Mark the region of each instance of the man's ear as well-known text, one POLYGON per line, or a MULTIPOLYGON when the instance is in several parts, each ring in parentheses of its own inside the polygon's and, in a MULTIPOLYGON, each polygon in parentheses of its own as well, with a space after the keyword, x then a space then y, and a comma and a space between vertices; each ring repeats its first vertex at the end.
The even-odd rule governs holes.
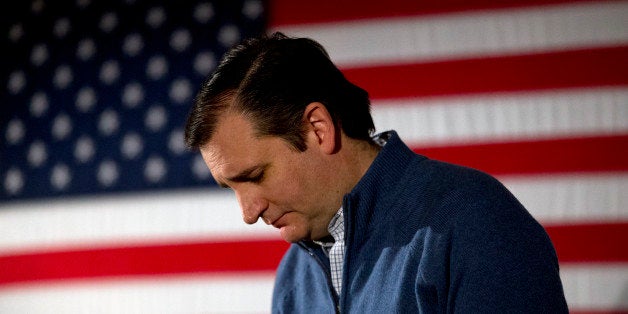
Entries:
POLYGON ((303 119, 306 126, 306 140, 308 145, 316 145, 326 153, 329 154, 335 153, 339 146, 338 138, 336 132, 336 128, 333 122, 331 115, 325 106, 319 102, 311 102, 305 109, 303 119))

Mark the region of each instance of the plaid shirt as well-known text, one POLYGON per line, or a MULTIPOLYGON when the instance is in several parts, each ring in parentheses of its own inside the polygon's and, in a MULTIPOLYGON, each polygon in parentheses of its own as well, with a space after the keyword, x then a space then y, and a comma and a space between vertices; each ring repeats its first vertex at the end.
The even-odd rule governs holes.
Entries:
MULTIPOLYGON (((322 242, 314 241, 321 246, 329 258, 330 262, 332 284, 337 294, 340 295, 342 284, 342 280, 344 256, 345 244, 344 238, 345 234, 344 225, 343 208, 341 207, 329 223, 328 228, 330 235, 334 238, 334 242, 322 242)), ((372 139, 381 147, 385 145, 388 139, 389 134, 386 133, 382 133, 372 139)))
POLYGON ((317 242, 323 249, 329 258, 330 262, 332 284, 337 294, 340 294, 342 286, 342 279, 345 243, 344 242, 344 223, 343 210, 341 207, 329 223, 328 230, 334 239, 334 242, 317 242))

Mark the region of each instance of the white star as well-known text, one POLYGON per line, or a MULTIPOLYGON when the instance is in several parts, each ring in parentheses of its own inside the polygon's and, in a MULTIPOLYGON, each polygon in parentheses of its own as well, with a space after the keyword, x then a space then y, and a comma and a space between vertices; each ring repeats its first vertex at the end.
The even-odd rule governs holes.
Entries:
POLYGON ((72 177, 70 169, 64 164, 58 164, 53 167, 50 179, 52 187, 58 190, 65 190, 71 182, 72 177))
POLYGON ((53 33, 54 33, 56 37, 61 38, 65 37, 70 30, 71 28, 70 22, 68 18, 62 18, 58 20, 54 23, 53 29, 53 33))
POLYGON ((210 21, 211 19, 214 15, 214 9, 211 3, 204 2, 197 5, 194 9, 194 17, 199 23, 203 23, 204 24, 210 21))
POLYGON ((226 25, 220 28, 218 35, 218 41, 225 47, 230 47, 237 43, 240 39, 240 32, 238 28, 236 26, 232 25, 226 25))
POLYGON ((186 50, 190 45, 192 41, 191 35, 187 29, 178 29, 172 33, 170 40, 170 44, 171 48, 178 52, 182 52, 186 50))
POLYGON ((148 12, 146 18, 146 23, 153 28, 157 28, 162 25, 166 18, 165 10, 161 7, 152 7, 148 12))
POLYGON ((198 53, 194 60, 194 67, 195 71, 201 75, 205 76, 209 75, 211 71, 215 69, 216 63, 214 54, 210 51, 205 51, 205 52, 198 53))
POLYGON ((249 0, 244 3, 243 7, 242 12, 247 18, 252 19, 256 19, 263 13, 264 9, 260 1, 254 0, 249 0))
POLYGON ((147 161, 144 168, 144 176, 147 181, 151 183, 156 183, 162 181, 166 174, 167 170, 166 165, 164 161, 161 157, 155 156, 151 156, 147 161))
POLYGON ((83 61, 87 61, 88 60, 94 55, 96 51, 96 47, 94 42, 91 38, 88 38, 81 40, 78 44, 76 55, 83 61))
POLYGON ((181 104, 187 101, 192 95, 192 89, 191 84, 188 80, 183 78, 180 78, 173 81, 170 88, 169 95, 170 99, 177 103, 181 104))
POLYGON ((124 41, 123 46, 123 50, 128 56, 132 57, 138 55, 141 50, 142 50, 144 45, 142 37, 137 33, 128 34, 124 41))
POLYGON ((127 159, 134 159, 142 152, 143 148, 143 143, 141 137, 135 133, 132 132, 125 135, 122 141, 120 149, 123 156, 127 159))
POLYGON ((57 115, 53 122, 52 129, 51 131, 54 139, 57 140, 63 140, 69 135, 72 130, 72 122, 69 116, 65 113, 61 113, 57 115))
POLYGON ((56 69, 53 80, 55 86, 59 89, 64 89, 68 87, 69 85, 73 80, 73 75, 70 67, 66 65, 61 65, 56 69))
POLYGON ((90 3, 91 5, 91 0, 77 0, 76 3, 79 8, 82 9, 86 8, 90 3))
POLYGON ((31 99, 30 104, 30 112, 33 117, 37 117, 38 118, 43 116, 47 111, 49 107, 49 103, 47 95, 43 92, 40 91, 35 93, 31 99))
POLYGON ((197 179, 204 180, 208 179, 211 175, 209 169, 202 158, 201 154, 196 154, 196 155, 193 160, 192 165, 192 171, 194 175, 197 179))
POLYGON ((91 160, 95 153, 95 146, 93 141, 90 137, 83 135, 76 142, 74 150, 74 155, 75 159, 81 163, 85 163, 91 160))
POLYGON ((104 63, 103 64, 101 68, 99 77, 102 82, 109 85, 115 82, 119 78, 120 72, 119 66, 117 61, 113 60, 109 60, 104 63))
POLYGON ((23 71, 15 71, 10 74, 7 87, 12 94, 16 94, 20 92, 24 87, 26 84, 26 79, 25 75, 23 71))
POLYGON ((22 173, 19 169, 15 168, 10 168, 7 172, 4 179, 4 187, 8 194, 13 195, 20 193, 24 185, 24 177, 22 173))
POLYGON ((131 82, 125 86, 122 97, 122 102, 129 108, 134 108, 143 101, 144 96, 144 92, 142 87, 139 83, 135 82, 131 82))
POLYGON ((77 94, 75 104, 79 111, 84 112, 84 113, 89 111, 93 108, 97 101, 96 96, 94 89, 88 86, 86 86, 81 88, 77 94))
POLYGON ((103 15, 100 21, 99 27, 103 32, 108 33, 112 31, 118 24, 118 18, 116 14, 112 12, 108 12, 103 15))
POLYGON ((32 12, 38 14, 42 12, 45 6, 45 4, 43 0, 36 0, 32 3, 31 8, 32 12))
POLYGON ((118 114, 114 111, 110 109, 106 109, 106 110, 102 112, 99 118, 98 127, 101 134, 108 136, 112 134, 118 130, 119 126, 119 121, 118 114))
POLYGON ((168 141, 168 147, 171 152, 177 155, 179 155, 185 152, 186 148, 185 144, 183 131, 180 129, 175 129, 175 130, 171 132, 168 141))
POLYGON ((33 47, 33 48, 31 52, 31 63, 35 66, 41 66, 48 58, 48 50, 46 45, 44 44, 38 44, 33 47))
POLYGON ((99 183, 103 186, 107 187, 111 186, 117 182, 119 176, 119 172, 117 164, 111 160, 104 160, 99 166, 97 172, 97 179, 99 183))
POLYGON ((160 105, 152 105, 147 111, 145 117, 145 126, 151 131, 155 132, 161 130, 167 122, 167 115, 166 111, 164 107, 160 105))
POLYGON ((147 74, 151 79, 156 80, 161 78, 167 73, 168 69, 168 64, 165 58, 161 55, 157 55, 150 58, 146 70, 147 74))
POLYGON ((24 33, 24 30, 22 25, 20 24, 16 24, 12 26, 9 31, 9 38, 12 42, 16 42, 23 37, 24 33))
POLYGON ((25 128, 24 123, 20 120, 14 117, 7 125, 5 136, 6 139, 9 144, 13 145, 17 144, 21 142, 25 135, 25 128))
POLYGON ((30 144, 27 154, 27 160, 30 166, 36 168, 40 167, 46 161, 48 157, 47 150, 45 145, 42 141, 38 140, 30 144))

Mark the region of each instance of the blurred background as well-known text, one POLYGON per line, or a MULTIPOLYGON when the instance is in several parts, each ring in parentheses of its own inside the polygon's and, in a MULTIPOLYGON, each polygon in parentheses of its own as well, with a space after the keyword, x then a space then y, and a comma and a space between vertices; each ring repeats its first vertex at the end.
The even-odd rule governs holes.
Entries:
POLYGON ((199 155, 184 148, 182 127, 196 91, 228 48, 243 38, 277 30, 293 36, 308 36, 320 42, 349 79, 370 92, 372 111, 378 132, 394 129, 417 152, 433 158, 474 167, 493 174, 509 188, 547 230, 557 250, 566 296, 572 313, 628 313, 628 1, 515 0, 262 1, 50 1, 36 0, 2 5, 0 27, 2 33, 0 103, 0 313, 269 313, 275 268, 288 246, 270 226, 243 224, 234 195, 217 187, 199 155))

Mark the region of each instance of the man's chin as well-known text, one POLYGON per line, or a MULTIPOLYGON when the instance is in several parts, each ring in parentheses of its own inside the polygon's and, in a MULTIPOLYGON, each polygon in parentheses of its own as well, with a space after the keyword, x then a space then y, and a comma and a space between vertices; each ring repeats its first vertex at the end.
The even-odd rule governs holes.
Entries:
POLYGON ((294 226, 284 226, 280 228, 280 235, 286 242, 293 243, 308 239, 307 235, 303 234, 303 232, 299 232, 299 230, 294 226))

